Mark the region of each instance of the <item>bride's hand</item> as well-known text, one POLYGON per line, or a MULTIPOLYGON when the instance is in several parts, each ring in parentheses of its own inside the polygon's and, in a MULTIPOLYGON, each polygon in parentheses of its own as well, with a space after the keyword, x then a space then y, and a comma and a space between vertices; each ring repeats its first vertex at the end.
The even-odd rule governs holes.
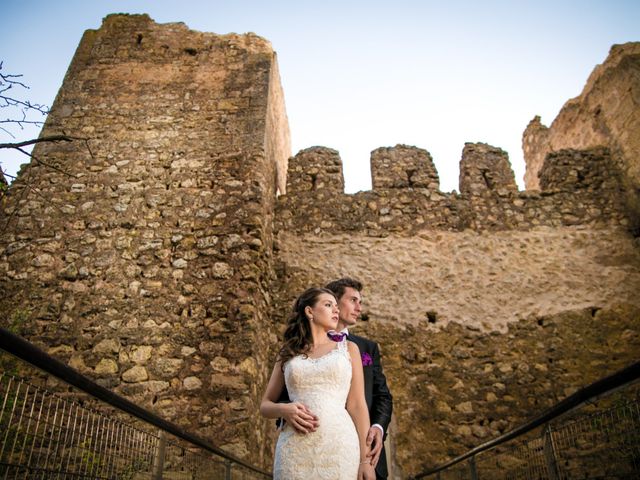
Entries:
POLYGON ((367 458, 371 460, 371 463, 375 468, 379 460, 382 448, 383 440, 382 430, 373 425, 369 430, 366 441, 367 445, 370 449, 369 453, 367 454, 367 458))
POLYGON ((358 480, 376 480, 376 476, 374 467, 367 460, 365 463, 361 463, 359 467, 358 474, 358 480))
POLYGON ((301 433, 307 433, 314 432, 318 426, 318 419, 304 404, 297 402, 294 402, 284 405, 285 409, 282 416, 286 422, 290 423, 297 432, 301 433))

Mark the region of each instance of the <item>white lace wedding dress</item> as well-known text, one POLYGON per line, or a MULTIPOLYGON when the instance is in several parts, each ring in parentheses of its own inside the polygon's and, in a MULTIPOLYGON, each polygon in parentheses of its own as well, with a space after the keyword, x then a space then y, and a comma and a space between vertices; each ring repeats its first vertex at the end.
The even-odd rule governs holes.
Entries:
POLYGON ((307 358, 301 355, 295 357, 286 363, 284 369, 285 381, 291 401, 301 402, 318 416, 319 426, 315 432, 304 434, 297 433, 292 426, 287 423, 278 438, 275 454, 274 469, 274 480, 308 480, 312 479, 349 480, 357 479, 359 464, 359 442, 355 426, 345 407, 350 387, 352 372, 351 362, 346 340, 337 343, 335 349, 317 359, 307 358))

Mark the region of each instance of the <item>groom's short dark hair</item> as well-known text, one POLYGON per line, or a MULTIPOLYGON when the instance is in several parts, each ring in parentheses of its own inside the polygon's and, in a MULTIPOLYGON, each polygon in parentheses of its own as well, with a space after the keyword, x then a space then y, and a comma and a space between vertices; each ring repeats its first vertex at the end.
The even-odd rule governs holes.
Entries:
POLYGON ((338 279, 331 282, 326 285, 325 288, 332 291, 338 301, 344 295, 346 288, 350 287, 360 292, 362 291, 363 287, 362 283, 355 279, 348 277, 345 277, 338 279))

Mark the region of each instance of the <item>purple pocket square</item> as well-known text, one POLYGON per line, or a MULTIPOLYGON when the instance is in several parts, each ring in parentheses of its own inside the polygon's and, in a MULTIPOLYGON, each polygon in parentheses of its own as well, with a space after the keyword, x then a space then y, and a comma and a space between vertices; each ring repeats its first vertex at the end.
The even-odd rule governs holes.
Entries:
POLYGON ((368 353, 366 352, 361 354, 363 368, 365 366, 369 366, 373 364, 373 361, 371 355, 368 353))

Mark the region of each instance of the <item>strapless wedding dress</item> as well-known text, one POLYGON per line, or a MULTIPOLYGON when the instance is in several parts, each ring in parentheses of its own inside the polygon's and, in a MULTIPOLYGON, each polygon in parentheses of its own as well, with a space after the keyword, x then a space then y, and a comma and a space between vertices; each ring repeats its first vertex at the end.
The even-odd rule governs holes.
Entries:
POLYGON ((356 428, 346 409, 346 402, 350 387, 352 374, 351 361, 346 340, 337 343, 335 349, 317 359, 307 358, 301 355, 292 358, 284 365, 284 378, 291 401, 303 403, 318 417, 319 427, 315 432, 306 434, 297 433, 293 427, 287 423, 280 434, 276 445, 274 467, 274 480, 305 480, 316 479, 339 480, 356 480, 359 464, 359 443, 356 428))

